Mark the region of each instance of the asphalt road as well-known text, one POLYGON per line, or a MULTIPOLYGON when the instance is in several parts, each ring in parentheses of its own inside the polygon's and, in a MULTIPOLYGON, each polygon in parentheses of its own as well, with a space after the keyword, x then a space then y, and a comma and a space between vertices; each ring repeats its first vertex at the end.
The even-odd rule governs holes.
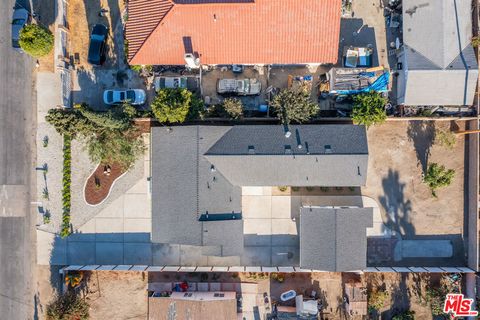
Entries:
MULTIPOLYGON (((25 54, 18 53, 11 48, 11 33, 10 18, 15 4, 14 0, 2 0, 0 4, 0 11, 3 17, 0 21, 0 319, 12 320, 17 319, 33 319, 35 307, 34 296, 35 292, 33 279, 35 267, 35 239, 33 214, 30 209, 30 193, 32 164, 30 148, 34 142, 33 138, 36 113, 34 92, 34 61, 25 54)), ((20 4, 28 7, 25 2, 20 4)))

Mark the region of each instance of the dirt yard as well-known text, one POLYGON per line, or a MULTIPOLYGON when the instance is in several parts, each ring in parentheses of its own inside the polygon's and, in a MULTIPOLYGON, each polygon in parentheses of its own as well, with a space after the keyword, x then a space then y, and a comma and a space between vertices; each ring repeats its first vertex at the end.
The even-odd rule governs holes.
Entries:
POLYGON ((384 290, 388 293, 384 306, 379 311, 382 319, 391 319, 395 314, 410 310, 414 312, 415 319, 429 320, 433 319, 431 306, 427 299, 427 292, 429 289, 439 289, 441 283, 446 285, 447 287, 452 288, 448 282, 441 274, 403 273, 369 273, 364 275, 364 280, 367 285, 369 293, 376 288, 384 290))
POLYGON ((134 319, 143 320, 147 318, 147 287, 148 277, 146 273, 138 272, 110 272, 92 272, 86 274, 87 284, 87 300, 90 306, 90 320, 117 319, 115 320, 127 319, 132 320, 134 319))
MULTIPOLYGON (((439 128, 446 129, 456 124, 446 121, 402 121, 392 122, 368 129, 369 151, 370 155, 367 182, 366 188, 362 188, 362 194, 371 197, 379 202, 384 222, 391 226, 404 238, 412 238, 419 235, 463 235, 464 207, 464 185, 465 137, 459 137, 453 151, 434 143, 435 130, 439 128), (422 175, 428 163, 435 162, 455 171, 455 178, 451 185, 437 191, 438 198, 434 198, 429 189, 422 181, 422 175)), ((458 121, 459 128, 464 129, 464 122, 458 121)))

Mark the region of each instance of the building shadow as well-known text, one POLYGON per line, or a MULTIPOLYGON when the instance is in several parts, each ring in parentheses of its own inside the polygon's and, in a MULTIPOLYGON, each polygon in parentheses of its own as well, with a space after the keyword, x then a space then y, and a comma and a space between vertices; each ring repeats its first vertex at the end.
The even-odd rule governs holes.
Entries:
POLYGON ((378 66, 379 64, 378 52, 374 28, 364 24, 363 19, 355 18, 341 18, 340 25, 340 37, 338 57, 337 66, 342 66, 343 51, 345 47, 351 46, 358 47, 368 47, 373 48, 374 52, 372 58, 372 66, 378 66))
POLYGON ((418 163, 422 167, 422 171, 425 175, 427 168, 430 154, 430 150, 434 143, 435 137, 435 121, 410 121, 408 126, 407 133, 410 142, 411 140, 414 146, 417 157, 418 163))

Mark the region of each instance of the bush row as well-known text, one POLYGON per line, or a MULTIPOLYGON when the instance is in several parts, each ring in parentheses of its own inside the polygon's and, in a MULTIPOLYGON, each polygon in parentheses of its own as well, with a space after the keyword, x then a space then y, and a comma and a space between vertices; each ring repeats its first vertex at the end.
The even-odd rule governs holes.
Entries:
POLYGON ((70 220, 71 198, 71 140, 71 136, 66 134, 62 137, 64 138, 63 158, 63 177, 62 184, 63 182, 62 193, 62 197, 63 211, 62 222, 61 237, 64 238, 70 234, 70 220))

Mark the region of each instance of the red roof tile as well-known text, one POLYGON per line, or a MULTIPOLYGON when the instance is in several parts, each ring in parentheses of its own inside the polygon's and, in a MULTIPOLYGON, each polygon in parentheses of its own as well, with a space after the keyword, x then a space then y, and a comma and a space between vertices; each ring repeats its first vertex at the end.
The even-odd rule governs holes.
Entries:
POLYGON ((341 0, 256 0, 252 3, 173 4, 170 0, 129 0, 129 16, 126 31, 129 47, 129 60, 131 64, 156 65, 185 65, 184 56, 189 47, 200 55, 201 64, 292 64, 315 63, 337 63, 340 26, 341 0))

